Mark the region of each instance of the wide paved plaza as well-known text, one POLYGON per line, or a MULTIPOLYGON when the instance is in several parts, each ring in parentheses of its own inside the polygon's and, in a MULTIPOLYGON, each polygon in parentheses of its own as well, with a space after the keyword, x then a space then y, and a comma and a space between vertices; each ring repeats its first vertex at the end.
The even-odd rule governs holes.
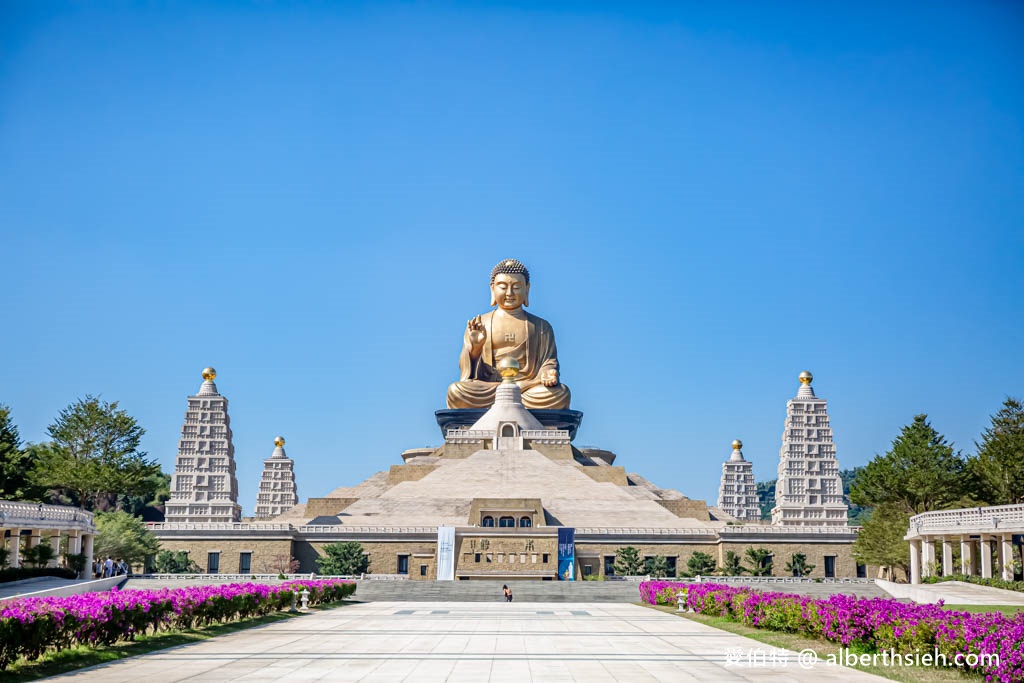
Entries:
POLYGON ((607 603, 476 603, 373 602, 346 606, 80 671, 60 678, 108 683, 185 681, 505 681, 813 681, 817 683, 883 680, 854 670, 817 663, 808 669, 800 668, 796 652, 774 652, 766 645, 682 618, 635 605, 607 603), (764 660, 753 666, 747 662, 751 652, 764 660))

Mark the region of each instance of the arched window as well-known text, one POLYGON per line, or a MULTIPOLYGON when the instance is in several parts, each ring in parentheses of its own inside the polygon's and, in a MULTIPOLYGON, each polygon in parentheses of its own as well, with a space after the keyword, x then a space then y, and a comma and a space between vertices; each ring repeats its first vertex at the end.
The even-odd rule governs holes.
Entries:
POLYGON ((513 517, 509 516, 504 516, 499 519, 499 527, 510 528, 515 527, 515 521, 513 517))
POLYGON ((490 516, 485 516, 482 520, 481 527, 494 527, 494 518, 490 516))
POLYGON ((501 428, 500 437, 511 437, 515 436, 515 430, 513 424, 504 424, 501 428))
POLYGON ((529 516, 525 516, 520 519, 519 524, 520 528, 528 527, 532 527, 532 520, 529 516))

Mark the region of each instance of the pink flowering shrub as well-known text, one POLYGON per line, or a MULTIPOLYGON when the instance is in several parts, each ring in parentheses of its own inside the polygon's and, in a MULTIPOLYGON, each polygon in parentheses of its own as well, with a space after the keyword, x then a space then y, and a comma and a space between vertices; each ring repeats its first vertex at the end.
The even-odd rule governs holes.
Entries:
POLYGON ((215 585, 153 590, 117 590, 64 597, 23 598, 0 602, 0 671, 20 657, 36 659, 49 650, 58 650, 80 645, 112 644, 122 640, 133 640, 137 634, 171 628, 183 629, 218 622, 224 622, 262 615, 290 607, 298 591, 309 590, 309 605, 323 604, 343 599, 355 593, 356 583, 336 579, 291 581, 275 586, 250 583, 215 585))
POLYGON ((878 598, 865 599, 847 595, 834 595, 824 599, 778 592, 765 592, 749 588, 710 583, 693 584, 663 581, 643 581, 639 588, 642 601, 649 604, 676 604, 676 595, 685 588, 687 608, 702 614, 727 617, 750 626, 792 633, 800 633, 870 652, 894 651, 903 654, 938 651, 952 663, 957 655, 999 655, 999 665, 982 663, 975 669, 989 680, 1004 683, 1024 683, 1024 611, 1008 617, 998 612, 977 614, 947 610, 940 605, 925 605, 878 598))

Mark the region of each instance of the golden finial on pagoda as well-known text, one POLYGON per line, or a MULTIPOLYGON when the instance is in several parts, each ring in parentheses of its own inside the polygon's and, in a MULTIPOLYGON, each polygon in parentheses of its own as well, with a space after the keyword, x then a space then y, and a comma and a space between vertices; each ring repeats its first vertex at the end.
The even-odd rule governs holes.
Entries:
POLYGON ((741 450, 743 445, 741 440, 737 439, 735 439, 732 443, 732 448, 735 450, 741 450))
POLYGON ((514 382, 517 375, 519 374, 520 366, 517 360, 509 356, 501 360, 497 365, 499 373, 505 382, 514 382))
POLYGON ((275 446, 279 447, 283 447, 285 444, 285 438, 282 436, 276 436, 274 440, 275 446))
POLYGON ((217 374, 215 369, 212 367, 207 367, 203 369, 202 374, 203 379, 207 381, 213 381, 216 377, 217 374))
POLYGON ((799 378, 800 383, 810 385, 813 379, 813 376, 811 372, 805 370, 800 373, 799 378))

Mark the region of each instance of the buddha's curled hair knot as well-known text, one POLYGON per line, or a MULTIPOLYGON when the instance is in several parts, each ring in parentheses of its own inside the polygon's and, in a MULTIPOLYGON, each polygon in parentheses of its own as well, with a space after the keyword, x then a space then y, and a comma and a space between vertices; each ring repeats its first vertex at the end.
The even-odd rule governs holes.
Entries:
POLYGON ((498 274, 505 274, 522 275, 527 285, 530 283, 530 278, 529 271, 523 263, 516 259, 506 259, 501 261, 492 269, 490 281, 492 285, 495 279, 498 274))

